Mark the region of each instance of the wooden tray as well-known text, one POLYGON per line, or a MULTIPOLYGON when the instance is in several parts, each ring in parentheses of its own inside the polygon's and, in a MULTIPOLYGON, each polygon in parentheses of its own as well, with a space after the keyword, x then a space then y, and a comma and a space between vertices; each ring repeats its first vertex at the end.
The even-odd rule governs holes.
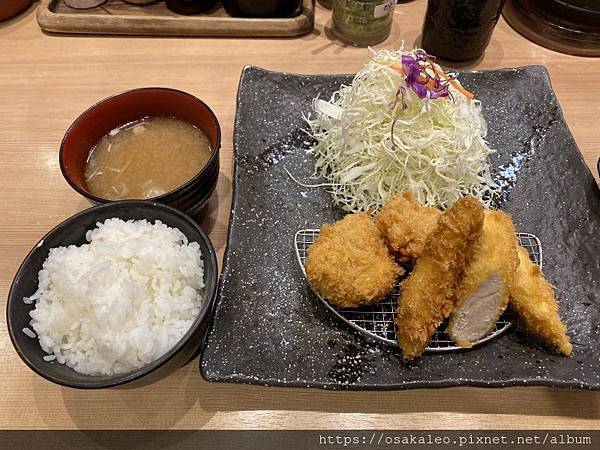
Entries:
POLYGON ((67 7, 62 0, 42 0, 37 15, 38 24, 44 31, 64 33, 142 35, 193 36, 294 36, 309 33, 314 28, 314 0, 303 0, 297 16, 290 18, 279 18, 257 19, 235 18, 228 15, 222 7, 208 13, 194 16, 178 15, 167 9, 163 1, 142 7, 128 4, 118 0, 111 0, 97 8, 85 10, 78 10, 67 7))

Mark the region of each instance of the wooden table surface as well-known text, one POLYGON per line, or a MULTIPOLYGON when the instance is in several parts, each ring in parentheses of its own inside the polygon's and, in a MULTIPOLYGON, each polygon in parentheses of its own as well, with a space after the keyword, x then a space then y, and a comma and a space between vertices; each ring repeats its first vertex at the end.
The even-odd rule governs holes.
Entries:
MULTIPOLYGON (((231 195, 233 122, 237 84, 243 65, 251 64, 274 70, 304 73, 352 73, 370 57, 365 49, 349 48, 329 39, 329 12, 318 7, 315 32, 302 38, 280 39, 200 39, 64 36, 43 34, 37 26, 34 8, 0 27, 0 302, 4 305, 12 279, 25 254, 50 228, 89 204, 66 184, 58 166, 58 146, 66 128, 87 106, 114 93, 141 86, 167 86, 185 90, 205 100, 215 110, 223 130, 223 143, 218 191, 211 201, 211 214, 204 224, 211 227, 210 236, 221 258, 224 251, 231 195)), ((197 360, 162 381, 148 387, 126 391, 78 391, 56 386, 36 375, 23 364, 12 349, 3 313, 0 317, 0 427, 37 429, 160 428, 404 428, 421 429, 444 428, 600 428, 600 392, 538 388, 507 388, 501 389, 459 388, 386 392, 334 392, 317 390, 269 388, 204 382, 199 375, 197 360)), ((501 20, 485 55, 476 68, 496 68, 534 64, 546 65, 567 121, 588 165, 593 167, 600 154, 600 59, 573 57, 547 50, 527 41, 501 20)), ((419 35, 426 1, 422 0, 398 5, 391 37, 375 48, 397 48, 403 40, 411 47, 419 35)))

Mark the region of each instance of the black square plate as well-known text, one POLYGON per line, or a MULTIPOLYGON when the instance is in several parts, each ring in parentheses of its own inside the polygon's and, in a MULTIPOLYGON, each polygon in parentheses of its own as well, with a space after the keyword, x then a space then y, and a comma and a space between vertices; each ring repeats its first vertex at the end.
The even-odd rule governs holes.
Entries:
POLYGON ((600 389, 600 192, 567 127, 544 68, 537 66, 513 69, 462 73, 459 80, 481 100, 488 125, 488 141, 498 152, 492 160, 498 177, 505 185, 501 208, 512 214, 518 231, 533 233, 540 238, 544 253, 544 273, 557 287, 561 315, 568 328, 574 347, 572 357, 559 357, 528 336, 518 325, 499 337, 472 349, 453 353, 427 354, 412 364, 403 363, 398 349, 372 342, 336 318, 312 293, 296 260, 294 250, 294 235, 299 229, 315 228, 344 216, 324 188, 303 188, 290 179, 285 168, 299 179, 309 182, 313 169, 312 143, 305 133, 302 113, 310 112, 312 99, 318 95, 327 99, 343 83, 350 83, 351 76, 305 76, 271 72, 251 66, 244 69, 239 87, 234 142, 236 161, 229 237, 215 313, 201 362, 201 374, 208 380, 284 386, 365 389, 397 389, 464 385, 485 386, 541 385, 600 389))

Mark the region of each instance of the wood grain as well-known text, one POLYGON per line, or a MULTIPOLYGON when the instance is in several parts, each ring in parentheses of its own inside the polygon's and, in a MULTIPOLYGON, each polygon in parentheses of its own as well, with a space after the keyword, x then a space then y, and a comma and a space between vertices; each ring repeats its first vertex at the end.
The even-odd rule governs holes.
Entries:
POLYGON ((188 16, 178 15, 167 8, 163 2, 142 7, 125 3, 119 0, 111 0, 97 8, 82 10, 70 8, 60 0, 41 0, 37 18, 39 24, 42 29, 50 32, 71 33, 133 35, 192 36, 298 36, 312 31, 314 19, 314 0, 303 0, 298 16, 289 18, 238 18, 229 16, 221 6, 205 14, 188 16))
MULTIPOLYGON (((12 277, 29 249, 55 224, 89 205, 64 182, 57 163, 58 146, 66 128, 89 105, 113 93, 140 86, 168 86, 188 91, 208 102, 219 118, 224 135, 218 192, 212 197, 210 214, 203 222, 221 257, 224 249, 231 196, 233 118, 237 85, 243 65, 252 64, 274 70, 304 73, 349 73, 357 71, 368 58, 367 50, 348 47, 330 39, 328 12, 318 6, 315 32, 300 39, 211 39, 129 38, 44 35, 35 23, 35 8, 15 20, 0 25, 0 99, 2 123, 0 130, 0 301, 4 307, 12 277)), ((102 428, 407 428, 600 428, 600 392, 538 388, 512 388, 498 389, 460 388, 387 392, 335 392, 300 389, 283 389, 207 383, 200 379, 197 360, 160 382, 142 389, 98 392, 76 391, 52 385, 31 372, 13 351, 2 313, 0 317, 0 427, 33 429, 102 428)), ((483 69, 537 64, 546 65, 566 119, 588 165, 592 168, 600 156, 600 89, 600 59, 574 57, 549 51, 526 41, 501 21, 484 58, 475 67, 483 69)), ((411 47, 419 35, 426 1, 422 0, 398 5, 391 37, 376 48, 398 47, 402 40, 411 47)))

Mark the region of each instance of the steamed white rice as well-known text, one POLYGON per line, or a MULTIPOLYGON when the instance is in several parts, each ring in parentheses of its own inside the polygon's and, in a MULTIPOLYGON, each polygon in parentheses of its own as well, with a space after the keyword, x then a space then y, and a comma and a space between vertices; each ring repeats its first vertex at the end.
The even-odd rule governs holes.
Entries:
POLYGON ((39 289, 25 301, 35 301, 35 309, 30 312, 31 320, 30 325, 36 333, 41 347, 49 355, 44 358, 48 362, 56 358, 57 363, 65 364, 80 373, 94 375, 109 375, 131 371, 155 360, 172 348, 190 328, 203 302, 203 259, 197 242, 188 243, 186 236, 178 229, 169 227, 158 220, 153 224, 145 220, 127 222, 114 218, 105 221, 86 234, 87 245, 52 248, 38 275, 39 289))

